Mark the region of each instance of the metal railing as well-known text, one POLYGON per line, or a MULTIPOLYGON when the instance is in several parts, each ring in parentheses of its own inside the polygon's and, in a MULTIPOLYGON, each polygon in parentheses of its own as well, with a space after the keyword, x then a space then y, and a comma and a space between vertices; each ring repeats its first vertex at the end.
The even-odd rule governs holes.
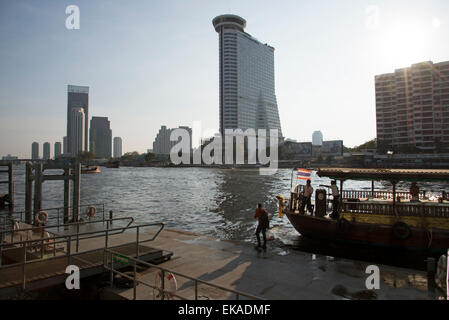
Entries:
POLYGON ((376 214, 394 216, 405 216, 430 217, 449 218, 449 205, 442 205, 430 203, 409 203, 411 204, 396 203, 394 206, 393 203, 375 203, 353 202, 349 202, 343 201, 341 204, 341 210, 346 213, 376 214))
MULTIPOLYGON (((130 230, 136 230, 136 241, 121 244, 110 248, 116 248, 132 244, 136 244, 136 257, 139 258, 139 244, 154 241, 163 229, 165 225, 162 223, 152 223, 139 225, 114 228, 109 229, 111 223, 107 223, 107 230, 81 232, 67 235, 54 236, 38 239, 28 240, 11 243, 1 243, 0 247, 3 251, 4 246, 10 249, 13 244, 15 249, 19 248, 23 248, 23 261, 16 263, 5 265, 0 265, 0 271, 10 268, 21 267, 23 276, 22 283, 22 289, 26 289, 26 267, 28 265, 44 261, 49 261, 66 257, 70 266, 73 257, 83 254, 94 252, 99 252, 100 248, 83 251, 79 251, 79 246, 75 246, 75 253, 72 252, 72 242, 79 238, 83 240, 101 237, 105 236, 105 241, 104 248, 109 248, 109 236, 118 234, 113 232, 121 231, 124 232, 130 230), (151 239, 141 240, 140 230, 143 228, 159 226, 159 228, 151 239), (32 252, 32 250, 40 247, 40 256, 31 260, 27 259, 27 254, 32 252), (53 257, 44 257, 44 251, 53 246, 53 257), (102 233, 101 235, 96 235, 89 237, 80 238, 80 236, 97 234, 102 233), (56 249, 57 244, 62 244, 63 248, 56 249), (55 255, 58 250, 62 255, 55 255)), ((102 264, 106 264, 105 259, 102 264)), ((111 218, 112 222, 115 220, 111 218)), ((0 251, 0 257, 2 256, 0 251)))
MULTIPOLYGON (((43 211, 49 214, 48 221, 56 220, 58 224, 60 223, 64 223, 63 218, 64 220, 64 210, 68 208, 72 210, 73 206, 66 207, 62 206, 63 207, 45 208, 38 211, 43 211), (56 216, 54 216, 50 213, 56 211, 56 216)), ((0 215, 0 224, 5 221, 17 220, 25 223, 25 217, 27 212, 24 210, 20 211, 15 211, 11 213, 7 213, 0 215)), ((79 206, 80 210, 80 217, 86 214, 82 212, 82 208, 86 208, 93 207, 98 208, 96 215, 101 214, 102 219, 105 219, 106 215, 106 211, 105 207, 109 203, 98 203, 96 204, 87 204, 79 206)), ((32 210, 32 217, 36 213, 32 210)))
POLYGON ((114 273, 129 280, 133 281, 133 300, 137 300, 137 285, 140 284, 158 291, 161 296, 161 300, 165 300, 166 297, 174 297, 183 300, 189 300, 189 299, 171 291, 165 289, 165 274, 171 274, 194 282, 194 300, 198 300, 199 297, 198 290, 200 284, 206 286, 212 287, 235 295, 235 299, 239 300, 241 296, 253 300, 265 300, 265 299, 246 293, 228 288, 205 281, 174 271, 138 259, 123 255, 110 249, 105 248, 105 263, 104 268, 110 272, 110 285, 113 286, 114 273), (153 285, 139 279, 137 279, 137 264, 150 268, 158 269, 161 274, 160 276, 161 280, 161 286, 153 285), (133 277, 127 274, 114 269, 114 257, 120 257, 116 260, 124 259, 132 262, 133 270, 133 277))

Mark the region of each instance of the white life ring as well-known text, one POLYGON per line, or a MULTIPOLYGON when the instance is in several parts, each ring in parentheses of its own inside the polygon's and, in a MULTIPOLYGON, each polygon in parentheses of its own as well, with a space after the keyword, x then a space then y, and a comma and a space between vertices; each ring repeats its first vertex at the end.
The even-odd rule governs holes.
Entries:
POLYGON ((447 257, 446 255, 442 255, 439 260, 438 262, 437 269, 437 276, 440 281, 444 283, 446 282, 447 272, 447 257))
POLYGON ((95 216, 96 212, 96 208, 92 206, 90 206, 87 210, 86 215, 91 218, 93 218, 95 216))
MULTIPOLYGON (((177 290, 177 281, 175 277, 172 273, 167 272, 165 273, 164 286, 165 296, 169 298, 169 299, 174 297, 172 293, 176 292, 177 290), (171 293, 167 293, 167 291, 169 292, 171 293)), ((162 295, 162 272, 159 270, 156 275, 156 288, 157 293, 155 297, 159 299, 162 295)))
POLYGON ((44 211, 40 211, 36 213, 35 218, 35 223, 39 225, 43 224, 48 222, 48 213, 44 211))

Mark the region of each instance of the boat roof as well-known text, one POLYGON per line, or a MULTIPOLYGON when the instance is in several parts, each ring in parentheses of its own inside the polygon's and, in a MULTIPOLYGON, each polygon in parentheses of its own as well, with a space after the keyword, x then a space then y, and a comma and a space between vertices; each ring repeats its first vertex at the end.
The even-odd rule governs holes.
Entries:
POLYGON ((449 170, 443 169, 368 169, 339 168, 320 168, 317 173, 319 177, 328 177, 335 180, 359 180, 382 181, 408 181, 417 182, 440 181, 449 181, 449 170))

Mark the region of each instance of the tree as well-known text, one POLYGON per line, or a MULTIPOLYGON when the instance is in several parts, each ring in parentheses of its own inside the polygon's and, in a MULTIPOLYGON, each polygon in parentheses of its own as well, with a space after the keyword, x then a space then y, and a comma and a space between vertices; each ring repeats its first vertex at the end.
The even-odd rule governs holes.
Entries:
POLYGON ((154 160, 156 156, 154 153, 147 153, 145 156, 145 160, 146 162, 150 162, 154 160))
POLYGON ((140 154, 136 151, 132 151, 134 152, 129 152, 124 154, 121 158, 123 160, 131 161, 136 160, 139 155, 140 154))
POLYGON ((91 152, 85 151, 83 151, 78 154, 77 159, 81 162, 85 161, 89 161, 95 159, 95 154, 91 152))

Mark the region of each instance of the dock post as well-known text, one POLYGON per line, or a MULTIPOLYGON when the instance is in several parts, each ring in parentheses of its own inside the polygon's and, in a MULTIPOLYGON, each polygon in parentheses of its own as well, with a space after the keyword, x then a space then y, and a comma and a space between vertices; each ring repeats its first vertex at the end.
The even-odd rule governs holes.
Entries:
POLYGON ((74 221, 78 222, 80 218, 80 189, 81 169, 81 165, 79 161, 78 160, 75 164, 74 180, 73 201, 73 221, 74 221))
MULTIPOLYGON (((70 179, 69 179, 64 180, 64 224, 67 224, 70 220, 70 179)), ((70 168, 65 168, 64 170, 64 174, 66 178, 70 176, 70 168)))
POLYGON ((34 181, 35 179, 34 188, 34 215, 39 212, 42 208, 42 177, 43 167, 42 163, 39 163, 35 164, 35 174, 34 181))
POLYGON ((32 172, 32 163, 28 162, 26 164, 25 185, 25 222, 29 224, 32 224, 33 217, 32 210, 32 192, 33 194, 32 185, 33 181, 32 172))
POLYGON ((8 189, 9 195, 8 193, 9 209, 10 213, 12 213, 14 210, 14 190, 13 171, 13 164, 12 162, 8 164, 8 189))

